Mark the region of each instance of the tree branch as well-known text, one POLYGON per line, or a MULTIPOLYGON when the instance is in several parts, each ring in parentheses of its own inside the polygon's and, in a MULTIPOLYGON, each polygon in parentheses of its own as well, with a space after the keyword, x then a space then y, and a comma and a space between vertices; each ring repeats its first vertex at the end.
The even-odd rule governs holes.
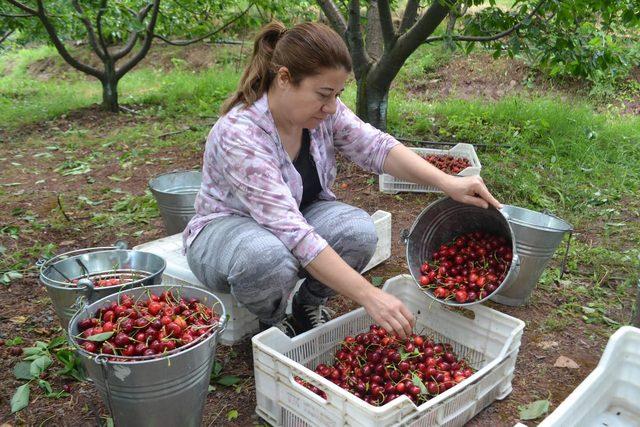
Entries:
POLYGON ((0 37, 0 45, 17 30, 13 29, 13 30, 9 30, 4 34, 1 36, 0 37))
MULTIPOLYGON (((115 62, 117 61, 125 56, 132 50, 136 43, 138 39, 139 33, 138 31, 130 31, 127 42, 123 48, 115 52, 111 55, 115 62)), ((142 23, 149 11, 153 5, 152 3, 149 3, 137 13, 129 8, 129 10, 140 23, 142 23)))
MULTIPOLYGON (((80 62, 71 56, 58 36, 54 26, 48 18, 43 4, 43 0, 37 0, 38 7, 37 14, 38 17, 43 24, 51 40, 58 52, 68 64, 82 72, 93 76, 101 80, 103 79, 104 73, 90 66, 80 62)), ((7 0, 12 1, 14 0, 7 0)))
POLYGON ((123 76, 143 59, 149 50, 153 39, 155 26, 156 24, 159 11, 160 0, 154 0, 152 8, 152 14, 148 24, 145 30, 146 34, 143 45, 138 53, 120 68, 116 72, 116 79, 120 79, 123 76))
POLYGON ((108 49, 107 43, 105 41, 102 31, 102 18, 106 10, 107 0, 101 0, 100 7, 99 5, 99 10, 96 17, 96 27, 98 35, 98 39, 103 50, 105 54, 106 58, 111 59, 108 49))
POLYGON ((333 0, 317 0, 317 2, 320 7, 329 21, 334 30, 340 34, 346 42, 347 23, 341 13, 339 9, 333 0))
POLYGON ((390 6, 388 0, 378 0, 378 6, 379 14, 382 33, 385 49, 390 49, 396 41, 396 36, 393 25, 390 6))
POLYGON ((254 3, 250 3, 248 7, 243 11, 239 14, 227 22, 221 27, 201 37, 192 40, 184 41, 171 41, 164 37, 156 34, 152 36, 158 38, 168 44, 178 46, 185 46, 190 45, 211 37, 216 34, 222 31, 242 17, 243 15, 247 13, 250 8, 254 6, 254 3))
POLYGON ((0 17, 11 18, 27 18, 34 17, 37 15, 27 14, 9 14, 0 12, 0 17))
POLYGON ((360 26, 360 4, 359 0, 351 0, 349 10, 349 16, 346 33, 347 43, 350 49, 353 61, 354 73, 355 77, 359 80, 369 68, 372 62, 365 49, 360 26))
POLYGON ((405 32, 397 41, 394 50, 394 56, 396 56, 404 62, 428 36, 432 34, 438 26, 446 17, 450 11, 450 5, 438 0, 434 0, 431 5, 412 27, 405 32))
POLYGON ((369 0, 369 5, 366 14, 366 25, 364 29, 366 49, 368 55, 371 57, 372 61, 376 61, 383 56, 384 48, 384 44, 380 22, 380 16, 378 7, 379 5, 377 0, 369 0))
POLYGON ((420 5, 420 0, 408 0, 407 4, 404 11, 401 23, 399 29, 398 34, 401 35, 414 25, 415 21, 416 22, 418 10, 420 5))
MULTIPOLYGON (((494 41, 505 37, 516 31, 533 18, 547 1, 548 0, 541 0, 531 12, 522 20, 510 28, 506 30, 496 34, 488 36, 453 36, 449 39, 455 41, 482 42, 494 41)), ((435 37, 430 37, 425 40, 425 43, 429 43, 437 41, 441 41, 448 38, 445 36, 437 36, 435 37)))
POLYGON ((9 3, 31 15, 37 16, 38 14, 38 10, 33 9, 15 0, 7 0, 9 3))
POLYGON ((85 13, 83 8, 79 4, 78 0, 72 0, 71 2, 74 8, 78 13, 80 19, 84 25, 87 31, 88 35, 88 39, 91 46, 94 51, 100 59, 106 59, 106 55, 102 48, 98 46, 96 36, 94 31, 93 26, 88 18, 85 13))

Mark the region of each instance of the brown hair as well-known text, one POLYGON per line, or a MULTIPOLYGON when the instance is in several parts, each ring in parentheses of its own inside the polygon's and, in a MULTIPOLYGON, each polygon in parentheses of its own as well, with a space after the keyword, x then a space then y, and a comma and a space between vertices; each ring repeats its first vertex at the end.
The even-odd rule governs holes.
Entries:
POLYGON ((225 114, 236 105, 240 103, 249 106, 262 96, 269 88, 276 74, 277 69, 283 66, 288 69, 294 86, 298 84, 306 77, 318 74, 322 68, 344 68, 347 72, 351 72, 351 59, 346 45, 340 36, 328 26, 320 23, 305 23, 299 24, 288 30, 283 24, 277 21, 273 21, 262 28, 255 40, 253 52, 249 65, 245 68, 236 92, 225 101, 221 109, 221 114, 225 114))

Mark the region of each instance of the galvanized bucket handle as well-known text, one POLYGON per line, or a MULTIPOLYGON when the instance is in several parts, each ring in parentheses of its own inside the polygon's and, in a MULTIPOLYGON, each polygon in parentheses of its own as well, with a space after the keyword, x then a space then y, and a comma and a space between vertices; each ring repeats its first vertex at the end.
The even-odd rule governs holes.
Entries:
POLYGON ((573 227, 564 220, 551 212, 547 209, 545 209, 541 212, 544 214, 552 217, 558 220, 568 224, 571 228, 567 231, 569 234, 567 241, 565 251, 561 266, 559 280, 561 279, 566 271, 566 266, 570 245, 571 240, 573 233, 573 227))
POLYGON ((569 235, 566 245, 564 256, 562 261, 559 279, 562 279, 563 276, 566 271, 566 267, 569 251, 571 239, 573 235, 573 228, 568 231, 569 235))

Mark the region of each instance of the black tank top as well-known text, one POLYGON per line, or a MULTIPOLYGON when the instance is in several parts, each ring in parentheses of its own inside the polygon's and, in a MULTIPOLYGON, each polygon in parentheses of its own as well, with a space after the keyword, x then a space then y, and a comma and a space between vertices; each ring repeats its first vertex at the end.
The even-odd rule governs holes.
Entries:
POLYGON ((303 129, 301 148, 295 160, 294 158, 293 165, 301 176, 303 185, 303 194, 299 208, 300 210, 304 209, 307 205, 316 200, 318 195, 322 189, 317 171, 316 165, 311 155, 310 148, 310 134, 308 129, 303 129))

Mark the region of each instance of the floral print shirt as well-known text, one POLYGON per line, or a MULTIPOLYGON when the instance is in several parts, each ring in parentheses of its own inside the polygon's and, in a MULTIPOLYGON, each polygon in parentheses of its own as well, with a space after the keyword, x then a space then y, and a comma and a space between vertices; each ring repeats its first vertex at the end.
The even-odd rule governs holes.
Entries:
MULTIPOLYGON (((217 121, 208 135, 204 153, 202 183, 195 202, 196 213, 183 232, 184 248, 188 247, 198 234, 210 221, 221 216, 238 215, 252 218, 259 224, 279 238, 304 267, 310 262, 326 247, 327 243, 305 220, 298 208, 303 192, 302 180, 280 141, 274 121, 268 107, 268 100, 266 94, 250 106, 237 105, 217 121)), ((336 150, 367 171, 381 175, 388 152, 399 142, 389 135, 362 121, 338 99, 337 111, 310 131, 310 151, 316 165, 322 189, 318 197, 322 200, 336 200, 331 188, 336 178, 336 150)))

